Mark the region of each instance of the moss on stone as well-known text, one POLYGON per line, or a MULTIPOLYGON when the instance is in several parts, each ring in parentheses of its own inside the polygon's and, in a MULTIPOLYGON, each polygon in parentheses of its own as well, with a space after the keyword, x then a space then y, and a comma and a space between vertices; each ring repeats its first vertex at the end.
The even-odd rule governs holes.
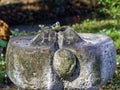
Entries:
POLYGON ((61 78, 65 79, 71 75, 73 73, 75 65, 76 65, 76 59, 74 54, 70 51, 66 49, 59 49, 55 54, 53 64, 54 68, 56 72, 61 78))
POLYGON ((93 69, 95 81, 93 85, 95 84, 99 84, 100 82, 100 63, 99 59, 96 59, 96 61, 93 65, 93 69))

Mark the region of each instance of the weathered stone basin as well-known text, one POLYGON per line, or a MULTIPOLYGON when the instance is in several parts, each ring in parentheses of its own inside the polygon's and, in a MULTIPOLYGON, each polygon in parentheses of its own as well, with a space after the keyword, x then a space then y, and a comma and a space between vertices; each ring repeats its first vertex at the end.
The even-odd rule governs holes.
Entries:
POLYGON ((63 26, 59 31, 54 31, 49 28, 39 31, 37 35, 35 36, 25 36, 12 38, 9 43, 7 49, 6 59, 7 61, 7 69, 8 75, 13 82, 15 84, 23 89, 32 90, 97 90, 110 79, 113 74, 115 70, 116 64, 116 50, 112 39, 106 36, 97 34, 77 33, 76 33, 72 28, 63 26))

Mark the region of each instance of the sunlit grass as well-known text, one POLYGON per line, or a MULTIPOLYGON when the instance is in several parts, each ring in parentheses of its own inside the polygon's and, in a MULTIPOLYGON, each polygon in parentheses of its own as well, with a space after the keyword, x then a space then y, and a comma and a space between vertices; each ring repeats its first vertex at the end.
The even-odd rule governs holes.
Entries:
POLYGON ((81 24, 73 24, 72 27, 78 32, 84 32, 89 33, 87 32, 96 33, 103 32, 109 30, 107 31, 116 30, 120 30, 120 28, 118 28, 119 24, 118 26, 117 20, 95 20, 97 19, 92 20, 86 19, 88 20, 84 20, 81 24))

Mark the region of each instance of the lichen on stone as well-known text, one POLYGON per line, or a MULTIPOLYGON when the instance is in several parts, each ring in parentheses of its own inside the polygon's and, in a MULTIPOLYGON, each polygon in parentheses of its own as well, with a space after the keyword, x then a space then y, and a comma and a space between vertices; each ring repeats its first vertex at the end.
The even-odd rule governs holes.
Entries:
POLYGON ((69 50, 65 49, 58 49, 60 50, 56 51, 55 56, 54 54, 53 66, 56 72, 59 76, 60 77, 64 79, 68 78, 73 72, 76 64, 76 58, 74 54, 69 50))
POLYGON ((101 83, 100 82, 100 63, 99 59, 96 58, 95 63, 93 65, 94 78, 95 80, 93 84, 93 85, 101 83))

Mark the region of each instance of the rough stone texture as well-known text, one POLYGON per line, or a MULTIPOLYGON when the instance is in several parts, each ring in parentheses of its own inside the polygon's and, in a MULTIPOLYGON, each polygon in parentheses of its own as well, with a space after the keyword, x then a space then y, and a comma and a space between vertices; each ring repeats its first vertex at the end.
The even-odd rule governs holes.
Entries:
POLYGON ((74 54, 70 51, 66 49, 60 49, 58 50, 57 50, 54 56, 53 62, 53 66, 55 71, 59 76, 60 78, 65 79, 70 76, 73 72, 75 68, 76 64, 76 58, 74 54))
POLYGON ((100 86, 106 83, 114 73, 116 65, 116 52, 114 44, 112 39, 106 36, 97 34, 77 34, 74 30, 69 27, 63 27, 58 31, 56 32, 49 29, 48 31, 44 30, 38 33, 38 35, 34 36, 18 37, 11 39, 8 45, 6 57, 7 63, 7 69, 8 75, 13 82, 18 86, 24 89, 31 90, 29 89, 40 90, 97 90, 101 87, 100 86))

